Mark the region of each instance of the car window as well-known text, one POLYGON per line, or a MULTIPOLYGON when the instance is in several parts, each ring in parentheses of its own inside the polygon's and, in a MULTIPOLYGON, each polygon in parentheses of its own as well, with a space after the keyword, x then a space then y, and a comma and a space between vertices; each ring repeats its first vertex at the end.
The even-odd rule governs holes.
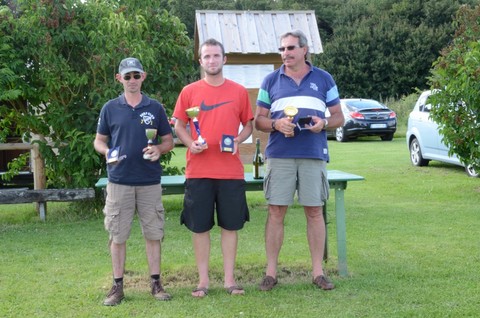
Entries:
POLYGON ((421 111, 426 112, 430 112, 432 107, 432 105, 433 104, 429 103, 423 106, 423 110, 421 111))
POLYGON ((353 101, 349 101, 347 104, 358 109, 362 109, 381 108, 386 108, 386 106, 376 101, 370 100, 357 100, 353 101))

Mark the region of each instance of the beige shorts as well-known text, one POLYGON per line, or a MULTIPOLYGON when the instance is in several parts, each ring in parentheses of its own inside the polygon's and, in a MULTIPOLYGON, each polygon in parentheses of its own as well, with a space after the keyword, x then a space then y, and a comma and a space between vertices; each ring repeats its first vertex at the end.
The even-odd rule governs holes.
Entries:
POLYGON ((145 186, 128 186, 108 182, 106 189, 107 195, 104 210, 104 221, 105 229, 109 232, 111 241, 120 244, 126 242, 129 237, 132 222, 136 210, 141 224, 143 236, 149 240, 162 240, 164 233, 164 208, 162 202, 162 189, 161 184, 145 186))
POLYGON ((299 203, 303 206, 323 206, 329 195, 329 186, 326 167, 326 162, 318 159, 285 159, 271 158, 266 161, 267 166, 264 184, 264 191, 268 204, 275 205, 293 205, 295 193, 297 193, 299 203))

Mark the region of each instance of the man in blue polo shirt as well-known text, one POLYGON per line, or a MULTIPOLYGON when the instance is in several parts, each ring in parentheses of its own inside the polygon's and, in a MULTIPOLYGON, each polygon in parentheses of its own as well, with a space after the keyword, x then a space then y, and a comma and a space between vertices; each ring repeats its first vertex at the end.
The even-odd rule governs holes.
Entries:
POLYGON ((329 157, 325 128, 335 128, 343 125, 344 119, 341 109, 339 95, 336 84, 329 73, 313 66, 307 61, 308 53, 308 44, 306 36, 300 30, 284 33, 280 38, 281 45, 279 49, 283 63, 281 67, 270 74, 264 79, 258 94, 255 122, 256 129, 270 133, 268 143, 265 151, 267 168, 264 184, 264 190, 268 205, 268 215, 265 233, 267 263, 266 274, 259 286, 262 291, 271 290, 277 283, 277 270, 278 258, 284 236, 284 219, 289 205, 293 204, 294 195, 297 191, 298 201, 304 207, 307 223, 307 237, 311 254, 313 283, 322 290, 331 290, 335 286, 327 279, 322 266, 325 243, 325 225, 322 212, 323 206, 328 197, 329 189, 326 167, 329 157), (327 108, 331 115, 328 119, 324 116, 327 108), (291 114, 287 109, 294 109, 291 114))
POLYGON ((162 154, 168 153, 174 146, 172 132, 163 106, 157 101, 141 93, 141 86, 147 75, 138 59, 130 57, 121 61, 116 79, 123 85, 124 93, 118 97, 109 101, 103 106, 99 117, 96 137, 94 143, 95 150, 106 157, 108 177, 106 203, 104 209, 106 230, 111 234, 109 243, 113 270, 113 285, 103 304, 109 306, 119 305, 124 297, 123 282, 126 254, 126 242, 129 236, 133 217, 137 210, 146 244, 146 251, 151 279, 151 293, 157 300, 168 300, 172 297, 163 289, 160 279, 160 261, 161 241, 163 237, 164 213, 161 194, 162 190, 160 182, 162 170, 159 160, 162 154), (161 143, 157 142, 160 136, 161 143))

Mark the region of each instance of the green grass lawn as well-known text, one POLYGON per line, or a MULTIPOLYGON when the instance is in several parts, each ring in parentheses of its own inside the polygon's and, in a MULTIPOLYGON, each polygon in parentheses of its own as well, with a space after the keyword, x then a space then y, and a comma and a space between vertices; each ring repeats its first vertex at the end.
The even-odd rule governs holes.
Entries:
MULTIPOLYGON (((364 176, 366 180, 349 183, 345 195, 347 222, 347 248, 349 277, 340 278, 337 274, 334 202, 329 203, 329 260, 325 267, 336 286, 335 290, 327 292, 314 288, 311 282, 309 254, 305 234, 305 218, 301 207, 294 205, 287 215, 284 247, 280 253, 279 287, 267 293, 258 291, 257 286, 263 274, 265 265, 263 234, 266 212, 266 206, 261 192, 248 192, 251 220, 240 233, 236 275, 246 290, 245 296, 229 296, 222 288, 222 264, 218 229, 212 230, 211 286, 209 295, 204 299, 192 299, 189 292, 196 286, 197 278, 189 231, 179 224, 182 195, 164 196, 166 215, 165 239, 162 246, 164 285, 174 298, 169 302, 157 302, 148 294, 148 275, 143 239, 136 219, 128 245, 125 284, 126 300, 119 306, 110 309, 101 305, 111 283, 111 266, 100 207, 94 207, 93 217, 78 216, 71 204, 49 203, 46 223, 40 222, 31 205, 0 205, 0 316, 9 317, 290 317, 477 317, 480 306, 480 238, 479 233, 480 179, 468 178, 462 167, 433 162, 427 167, 414 167, 410 164, 408 151, 404 138, 396 138, 391 142, 383 142, 378 138, 363 138, 356 142, 342 143, 330 141, 331 161, 328 168, 345 171, 364 176)), ((177 154, 171 163, 181 165, 184 161, 182 148, 175 148, 177 154)))

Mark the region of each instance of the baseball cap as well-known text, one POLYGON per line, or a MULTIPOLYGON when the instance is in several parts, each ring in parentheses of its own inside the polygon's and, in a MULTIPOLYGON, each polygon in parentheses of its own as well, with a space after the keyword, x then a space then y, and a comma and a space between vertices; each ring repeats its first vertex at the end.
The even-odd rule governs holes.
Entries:
POLYGON ((132 72, 137 72, 144 73, 143 67, 139 60, 135 58, 131 57, 129 57, 124 59, 120 62, 119 69, 119 73, 122 75, 132 72))

